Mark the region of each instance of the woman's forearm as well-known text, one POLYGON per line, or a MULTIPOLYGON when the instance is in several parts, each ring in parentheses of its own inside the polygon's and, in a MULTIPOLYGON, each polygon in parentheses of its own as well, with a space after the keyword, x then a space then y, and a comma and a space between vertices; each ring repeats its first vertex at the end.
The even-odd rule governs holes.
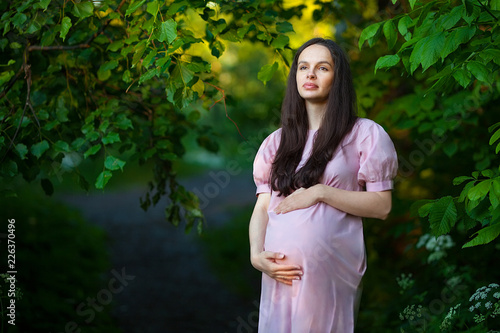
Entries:
POLYGON ((308 189, 312 190, 317 202, 321 201, 333 207, 352 215, 371 218, 385 219, 388 215, 392 207, 392 192, 390 191, 373 192, 361 191, 348 191, 322 184, 318 184, 308 189))
POLYGON ((250 250, 251 258, 261 253, 264 249, 264 244, 265 236, 268 220, 268 215, 267 211, 269 206, 270 198, 270 193, 261 193, 258 197, 250 220, 249 227, 249 232, 250 250))

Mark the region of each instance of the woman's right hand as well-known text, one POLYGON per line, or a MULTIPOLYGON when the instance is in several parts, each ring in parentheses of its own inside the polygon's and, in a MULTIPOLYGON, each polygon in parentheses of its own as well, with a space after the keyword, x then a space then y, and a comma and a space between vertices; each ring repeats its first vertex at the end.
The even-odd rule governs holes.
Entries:
POLYGON ((263 251, 251 257, 251 261, 252 265, 258 270, 266 274, 277 281, 288 285, 292 285, 292 280, 300 280, 303 273, 301 266, 294 265, 280 264, 279 261, 284 259, 286 255, 279 253, 267 251, 263 251))

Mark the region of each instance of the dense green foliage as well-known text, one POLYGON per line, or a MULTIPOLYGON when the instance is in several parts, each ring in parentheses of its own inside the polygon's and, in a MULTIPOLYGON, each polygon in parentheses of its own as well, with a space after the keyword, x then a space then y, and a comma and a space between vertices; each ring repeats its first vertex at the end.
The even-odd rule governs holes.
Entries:
POLYGON ((422 72, 417 92, 394 102, 395 106, 384 110, 385 116, 402 128, 416 129, 420 135, 438 136, 444 153, 450 157, 483 147, 473 155, 478 170, 472 172, 472 176, 455 177, 454 186, 467 182, 459 196, 446 196, 431 202, 420 202, 419 214, 423 217, 428 217, 434 236, 446 234, 458 223, 457 227, 469 230, 479 224, 483 227, 465 247, 488 243, 500 235, 500 172, 497 155, 500 151, 500 123, 491 123, 495 117, 490 116, 500 97, 499 73, 500 63, 500 28, 497 21, 500 16, 500 1, 488 2, 467 0, 462 2, 454 1, 430 1, 414 8, 414 3, 410 2, 413 10, 388 20, 371 25, 362 32, 359 42, 360 48, 366 39, 371 46, 383 32, 389 49, 399 48, 395 54, 379 58, 374 69, 391 68, 402 62, 404 70, 411 75, 417 75, 416 71, 420 66, 422 72), (476 126, 474 139, 463 141, 451 140, 446 137, 459 132, 471 134, 469 125, 476 126), (488 149, 485 139, 490 131, 489 143, 497 149, 488 149), (420 105, 413 105, 418 101, 420 105))
POLYGON ((379 57, 374 67, 375 71, 386 68, 394 80, 388 85, 398 93, 376 117, 381 121, 391 123, 393 128, 413 140, 413 146, 400 156, 400 188, 410 192, 411 187, 420 190, 406 197, 415 199, 434 198, 415 202, 411 208, 412 217, 421 217, 407 237, 415 239, 405 252, 411 263, 404 271, 412 273, 402 275, 397 281, 401 289, 399 316, 402 322, 401 332, 489 332, 499 328, 500 300, 499 274, 495 264, 498 248, 492 241, 500 235, 500 188, 498 103, 500 99, 499 70, 500 2, 464 0, 460 1, 409 1, 410 6, 407 11, 368 26, 361 34, 359 41, 360 49, 367 40, 370 47, 376 48, 379 40, 385 41, 386 49, 395 50, 394 54, 379 57), (419 260, 423 269, 419 271, 414 267, 419 260), (456 243, 463 244, 463 251, 456 247, 456 243), (484 245, 476 250, 468 247, 484 245))
POLYGON ((51 179, 70 173, 85 191, 92 185, 99 189, 104 188, 112 176, 133 159, 141 162, 154 161, 154 179, 147 194, 141 201, 144 208, 157 203, 162 196, 168 195, 171 203, 165 211, 167 220, 177 225, 184 216, 189 229, 202 217, 197 198, 177 183, 172 163, 186 153, 182 140, 188 131, 198 132, 197 143, 210 151, 216 151, 219 145, 213 138, 210 127, 199 125, 200 112, 206 111, 215 103, 225 103, 224 89, 218 87, 217 76, 212 70, 210 62, 224 54, 226 43, 246 40, 267 45, 275 50, 280 57, 273 65, 266 65, 257 76, 267 82, 279 67, 287 64, 285 48, 290 40, 285 34, 294 28, 284 20, 297 12, 280 10, 285 18, 276 18, 280 4, 253 2, 223 2, 219 4, 202 1, 123 1, 81 2, 20 0, 1 3, 3 35, 0 39, 2 71, 0 75, 0 134, 0 174, 4 195, 14 195, 10 181, 20 174, 27 182, 38 181, 49 196, 54 189, 51 179), (102 166, 98 175, 86 175, 78 166, 86 159, 97 160, 102 166))
MULTIPOLYGON (((7 218, 15 220, 15 266, 17 271, 15 284, 18 289, 15 306, 15 326, 8 324, 7 306, 12 297, 8 297, 9 284, 4 279, 0 280, 0 300, 3 305, 0 327, 2 332, 65 332, 69 326, 75 333, 77 328, 84 328, 83 332, 117 332, 115 324, 110 315, 112 301, 99 294, 103 290, 108 290, 111 270, 109 257, 106 253, 106 238, 102 229, 89 225, 77 212, 38 194, 20 193, 26 201, 22 201, 16 198, 8 198, 0 201, 0 209, 3 219, 0 225, 3 231, 7 229, 7 218), (88 304, 88 298, 97 299, 95 308, 88 304), (99 303, 100 296, 105 302, 99 303)), ((7 252, 2 248, 0 265, 1 273, 7 272, 7 252)), ((1 246, 6 248, 6 233, 2 239, 1 246)))

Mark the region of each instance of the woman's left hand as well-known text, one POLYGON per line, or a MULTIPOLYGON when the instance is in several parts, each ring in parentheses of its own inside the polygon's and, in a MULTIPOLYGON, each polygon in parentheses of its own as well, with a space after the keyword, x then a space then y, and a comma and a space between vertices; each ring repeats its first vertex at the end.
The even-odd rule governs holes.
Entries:
POLYGON ((315 194, 315 190, 314 186, 309 188, 300 188, 295 191, 283 200, 281 202, 273 211, 277 214, 281 214, 289 212, 294 210, 306 208, 312 206, 318 202, 317 197, 315 194))

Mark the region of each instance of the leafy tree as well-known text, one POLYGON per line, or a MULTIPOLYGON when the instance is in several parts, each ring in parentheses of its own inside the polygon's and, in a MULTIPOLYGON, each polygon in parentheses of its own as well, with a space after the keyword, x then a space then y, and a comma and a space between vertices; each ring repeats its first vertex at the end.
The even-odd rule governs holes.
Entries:
POLYGON ((258 77, 264 82, 269 81, 277 69, 288 66, 290 56, 288 32, 293 32, 292 25, 285 20, 301 13, 302 5, 284 10, 280 2, 260 1, 243 2, 221 1, 217 2, 177 0, 173 1, 144 0, 115 2, 110 0, 71 2, 59 0, 11 0, 0 4, 2 29, 0 64, 0 178, 3 196, 15 195, 14 187, 19 175, 27 182, 38 181, 49 196, 55 190, 51 179, 67 174, 74 178, 83 189, 103 189, 116 172, 123 169, 129 161, 154 162, 154 177, 147 194, 140 200, 144 210, 167 195, 171 201, 165 211, 166 219, 176 225, 185 217, 188 231, 197 221, 200 229, 202 216, 197 197, 183 188, 176 180, 176 172, 173 163, 185 154, 182 140, 189 130, 197 133, 197 143, 209 151, 217 151, 218 147, 210 127, 199 124, 200 113, 217 103, 225 104, 226 95, 218 83, 217 73, 211 69, 211 61, 223 55, 228 44, 244 41, 264 45, 276 53, 278 60, 261 68, 258 77), (82 170, 88 161, 102 165, 97 175, 82 170))
POLYGON ((419 84, 414 92, 396 101, 384 111, 380 118, 389 118, 402 129, 410 129, 437 139, 440 148, 449 158, 475 150, 472 154, 477 170, 473 171, 471 176, 461 176, 454 179, 454 186, 467 182, 459 195, 447 195, 437 199, 418 202, 413 208, 422 217, 428 217, 432 231, 435 236, 446 234, 454 227, 468 231, 480 225, 473 239, 463 246, 467 247, 488 243, 500 235, 500 175, 497 155, 500 151, 500 123, 495 121, 495 111, 500 95, 499 77, 500 55, 500 29, 498 25, 500 14, 500 1, 465 0, 461 1, 428 1, 418 4, 410 0, 411 11, 371 25, 362 31, 359 41, 360 49, 366 40, 371 47, 383 35, 389 49, 395 49, 395 54, 380 57, 376 62, 375 71, 382 69, 402 70, 416 79, 419 84), (458 133, 469 140, 449 139, 458 133), (488 141, 488 131, 491 135, 488 141))

